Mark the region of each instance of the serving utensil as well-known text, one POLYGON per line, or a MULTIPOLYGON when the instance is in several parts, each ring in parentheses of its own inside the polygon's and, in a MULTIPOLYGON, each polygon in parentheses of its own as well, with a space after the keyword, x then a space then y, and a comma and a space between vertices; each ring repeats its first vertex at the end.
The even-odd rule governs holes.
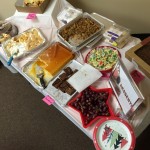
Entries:
POLYGON ((10 66, 14 58, 14 56, 18 54, 19 53, 19 49, 17 49, 17 51, 13 53, 11 57, 9 59, 7 63, 8 66, 10 66))
POLYGON ((37 78, 39 78, 41 86, 45 89, 46 87, 44 79, 44 73, 43 68, 37 65, 36 66, 35 71, 36 69, 36 74, 37 78))

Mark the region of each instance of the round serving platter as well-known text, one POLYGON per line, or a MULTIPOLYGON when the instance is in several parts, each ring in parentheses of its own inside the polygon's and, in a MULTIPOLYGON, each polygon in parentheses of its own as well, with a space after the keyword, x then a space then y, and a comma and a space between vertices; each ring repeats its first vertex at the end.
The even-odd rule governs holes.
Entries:
POLYGON ((135 136, 132 127, 126 121, 121 119, 122 118, 114 117, 108 117, 110 118, 105 118, 100 120, 96 126, 93 133, 93 140, 96 150, 134 150, 135 144, 135 136))

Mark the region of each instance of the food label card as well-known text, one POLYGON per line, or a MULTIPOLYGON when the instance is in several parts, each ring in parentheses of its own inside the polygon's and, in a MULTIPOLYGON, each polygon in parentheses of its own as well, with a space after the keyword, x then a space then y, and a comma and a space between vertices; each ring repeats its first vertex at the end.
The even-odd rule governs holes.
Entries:
POLYGON ((35 17, 37 17, 35 13, 29 13, 26 18, 26 19, 30 19, 33 20, 37 18, 35 17))
POLYGON ((119 60, 114 69, 110 77, 110 81, 109 81, 112 87, 119 102, 125 115, 129 114, 130 110, 131 111, 133 112, 141 103, 144 98, 143 96, 134 82, 129 74, 127 70, 121 61, 122 60, 119 60))
POLYGON ((42 100, 48 105, 50 106, 51 105, 55 102, 50 96, 45 96, 42 100))

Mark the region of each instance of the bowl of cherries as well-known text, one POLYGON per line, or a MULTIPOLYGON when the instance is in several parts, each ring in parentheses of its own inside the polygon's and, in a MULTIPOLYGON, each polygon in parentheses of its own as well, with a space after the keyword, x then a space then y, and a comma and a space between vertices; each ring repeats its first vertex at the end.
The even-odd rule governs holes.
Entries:
POLYGON ((68 102, 68 106, 69 106, 75 110, 80 113, 81 118, 83 127, 86 128, 93 124, 95 121, 101 118, 112 116, 114 116, 114 114, 109 104, 109 101, 112 93, 112 89, 110 88, 101 89, 97 89, 91 86, 90 86, 83 91, 77 96, 70 101, 68 102))

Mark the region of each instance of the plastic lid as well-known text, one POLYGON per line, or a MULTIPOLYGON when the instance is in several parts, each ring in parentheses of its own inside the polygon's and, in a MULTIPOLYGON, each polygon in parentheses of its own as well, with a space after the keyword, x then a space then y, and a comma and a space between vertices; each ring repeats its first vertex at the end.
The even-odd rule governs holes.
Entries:
POLYGON ((93 137, 94 144, 96 148, 96 150, 134 150, 135 144, 135 136, 132 127, 125 121, 117 117, 108 117, 110 118, 105 118, 100 120, 96 126, 94 130, 93 137))
POLYGON ((79 93, 89 86, 101 77, 102 75, 99 71, 90 65, 86 63, 85 63, 81 69, 67 80, 70 85, 71 83, 71 86, 79 92, 79 93))

